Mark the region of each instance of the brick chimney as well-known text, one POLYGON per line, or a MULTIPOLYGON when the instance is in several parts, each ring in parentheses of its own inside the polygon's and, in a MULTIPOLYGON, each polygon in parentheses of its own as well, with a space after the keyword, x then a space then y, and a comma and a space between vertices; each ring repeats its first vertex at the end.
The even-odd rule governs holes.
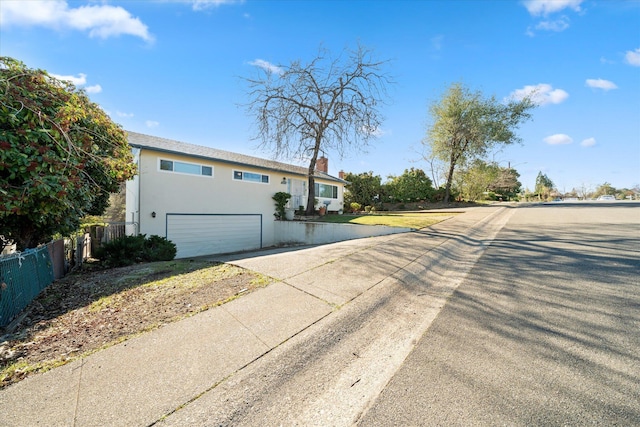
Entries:
POLYGON ((339 173, 338 177, 341 179, 344 179, 345 172, 342 170, 340 170, 339 173))
POLYGON ((326 157, 322 156, 323 157, 318 158, 316 164, 316 171, 327 173, 328 173, 328 160, 326 157))

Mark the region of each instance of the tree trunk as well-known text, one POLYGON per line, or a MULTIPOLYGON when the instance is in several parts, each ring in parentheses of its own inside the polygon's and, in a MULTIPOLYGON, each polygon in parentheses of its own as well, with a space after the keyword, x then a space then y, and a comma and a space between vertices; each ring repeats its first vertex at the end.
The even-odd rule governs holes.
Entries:
POLYGON ((451 192, 451 187, 453 176, 455 165, 455 161, 453 157, 453 155, 451 159, 445 190, 444 203, 449 203, 450 196, 451 192))
MULTIPOLYGON (((309 172, 308 181, 308 199, 306 208, 305 215, 310 216, 315 215, 315 180, 313 174, 313 172, 309 172)), ((315 167, 315 163, 314 166, 310 167, 310 170, 313 171, 315 167)))
POLYGON ((310 161, 308 172, 308 184, 309 182, 308 194, 307 207, 306 205, 305 215, 310 216, 315 215, 315 181, 314 176, 316 164, 318 156, 320 149, 320 143, 322 139, 322 135, 320 132, 316 137, 315 145, 313 151, 312 157, 310 161))

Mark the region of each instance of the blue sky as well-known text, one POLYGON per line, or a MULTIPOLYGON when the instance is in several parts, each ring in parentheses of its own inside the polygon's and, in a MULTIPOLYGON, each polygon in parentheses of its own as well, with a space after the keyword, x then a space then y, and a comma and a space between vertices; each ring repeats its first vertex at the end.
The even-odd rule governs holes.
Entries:
POLYGON ((608 182, 619 188, 640 185, 640 1, 537 0, 523 1, 401 1, 205 0, 195 1, 56 1, 0 0, 0 55, 17 58, 32 68, 42 68, 55 75, 71 78, 124 129, 262 157, 271 155, 257 149, 257 141, 252 140, 252 120, 241 105, 249 100, 241 77, 253 76, 258 59, 271 64, 288 64, 293 60, 310 61, 321 45, 336 54, 359 43, 374 50, 376 58, 390 61, 387 70, 397 82, 390 89, 390 103, 383 108, 385 119, 380 137, 364 153, 350 152, 342 159, 329 151, 329 172, 337 176, 339 170, 356 173, 371 171, 385 179, 412 167, 428 170, 428 164, 421 160, 422 142, 429 124, 428 107, 451 83, 459 82, 501 100, 537 89, 539 108, 534 110, 534 118, 518 131, 525 144, 509 147, 492 155, 492 160, 517 168, 524 186, 533 189, 539 170, 551 178, 561 191, 608 182))

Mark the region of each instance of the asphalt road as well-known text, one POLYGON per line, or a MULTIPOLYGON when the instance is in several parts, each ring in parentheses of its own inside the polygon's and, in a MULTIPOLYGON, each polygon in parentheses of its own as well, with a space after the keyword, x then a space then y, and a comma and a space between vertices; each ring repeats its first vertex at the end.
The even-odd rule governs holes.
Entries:
POLYGON ((357 421, 359 426, 467 426, 473 425, 546 426, 640 426, 640 203, 561 204, 519 207, 487 249, 378 397, 357 421))
POLYGON ((335 305, 331 313, 156 423, 160 426, 363 426, 608 425, 640 426, 640 204, 627 203, 563 204, 479 208, 419 232, 328 245, 247 259, 242 266, 279 278, 283 283, 335 305), (355 288, 365 290, 348 301, 336 296, 352 294, 355 288))
POLYGON ((283 285, 293 287, 334 306, 332 313, 316 322, 157 423, 163 426, 351 426, 380 393, 450 297, 486 249, 486 244, 490 242, 513 214, 514 210, 497 207, 475 209, 423 231, 344 242, 264 256, 252 256, 235 262, 245 267, 281 279, 283 285))

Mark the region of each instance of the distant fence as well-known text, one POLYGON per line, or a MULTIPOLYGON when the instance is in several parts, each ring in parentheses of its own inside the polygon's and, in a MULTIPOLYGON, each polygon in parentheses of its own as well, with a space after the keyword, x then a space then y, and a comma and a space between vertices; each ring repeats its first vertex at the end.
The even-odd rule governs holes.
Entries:
POLYGON ((107 243, 115 239, 129 235, 137 235, 137 223, 129 222, 112 222, 114 223, 109 223, 105 226, 90 226, 87 231, 91 237, 91 250, 93 252, 104 243, 107 243))
POLYGON ((46 287, 54 281, 54 272, 52 260, 47 245, 39 248, 16 253, 0 258, 0 327, 6 326, 46 287))

